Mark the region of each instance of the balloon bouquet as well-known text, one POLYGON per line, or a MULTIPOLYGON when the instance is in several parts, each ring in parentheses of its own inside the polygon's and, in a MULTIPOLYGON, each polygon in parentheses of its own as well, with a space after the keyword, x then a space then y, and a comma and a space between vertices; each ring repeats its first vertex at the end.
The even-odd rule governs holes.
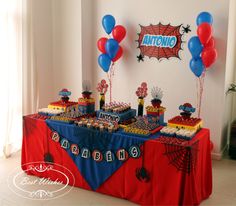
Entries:
POLYGON ((109 38, 109 39, 105 37, 100 38, 97 42, 97 45, 98 49, 103 53, 99 55, 98 59, 98 63, 103 70, 103 71, 107 73, 109 82, 110 96, 110 103, 112 100, 112 78, 114 75, 114 63, 121 57, 123 53, 123 49, 122 48, 119 44, 124 38, 126 34, 126 30, 123 26, 119 25, 115 26, 116 22, 114 17, 111 15, 105 15, 102 20, 102 24, 105 31, 109 36, 112 33, 113 38, 109 38))
POLYGON ((211 65, 216 61, 217 57, 217 52, 215 48, 215 41, 213 36, 212 35, 212 28, 213 18, 211 14, 207 12, 201 12, 198 16, 196 22, 198 27, 197 30, 197 36, 195 36, 191 37, 188 43, 188 47, 191 54, 192 54, 192 58, 189 65, 191 70, 198 79, 197 80, 197 99, 198 117, 200 117, 201 111, 201 107, 202 97, 204 85, 204 80, 206 71, 209 70, 211 65))

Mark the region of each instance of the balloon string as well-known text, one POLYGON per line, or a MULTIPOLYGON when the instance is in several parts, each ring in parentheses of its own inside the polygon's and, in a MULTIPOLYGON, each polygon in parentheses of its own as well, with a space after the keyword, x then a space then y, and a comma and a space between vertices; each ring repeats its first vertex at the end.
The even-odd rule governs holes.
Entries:
POLYGON ((199 79, 199 107, 198 114, 198 118, 200 118, 201 113, 202 99, 204 88, 204 83, 205 75, 205 71, 203 71, 203 73, 201 77, 199 79))
POLYGON ((197 110, 199 113, 199 83, 198 85, 199 81, 199 78, 196 78, 196 84, 197 98, 197 110))
POLYGON ((109 87, 110 99, 110 104, 112 101, 112 78, 114 75, 115 68, 114 67, 114 62, 113 62, 110 68, 108 73, 107 74, 109 83, 109 87))

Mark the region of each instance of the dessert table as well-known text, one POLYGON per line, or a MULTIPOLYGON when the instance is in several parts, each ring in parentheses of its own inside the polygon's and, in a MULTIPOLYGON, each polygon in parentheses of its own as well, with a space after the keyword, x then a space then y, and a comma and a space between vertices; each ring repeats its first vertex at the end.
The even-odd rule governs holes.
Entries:
MULTIPOLYGON (((52 155, 54 163, 59 164, 70 170, 73 174, 75 178, 75 182, 74 186, 125 199, 141 205, 197 205, 210 196, 212 192, 212 169, 210 149, 210 133, 208 129, 201 129, 193 139, 189 141, 173 138, 163 137, 158 133, 153 135, 149 138, 141 137, 133 135, 127 135, 120 133, 108 134, 99 136, 98 133, 94 133, 92 139, 84 137, 84 135, 90 136, 90 132, 84 133, 80 132, 78 126, 64 123, 58 123, 41 119, 37 119, 32 115, 24 116, 23 126, 22 163, 22 169, 26 170, 24 165, 31 162, 35 162, 44 161, 44 156, 46 152, 52 155), (95 148, 104 140, 103 145, 107 146, 109 150, 129 147, 134 144, 139 145, 141 150, 142 155, 138 158, 129 158, 125 161, 114 160, 112 163, 108 163, 104 160, 100 162, 96 162, 91 158, 85 159, 78 155, 76 157, 68 150, 62 148, 60 142, 55 142, 51 137, 52 131, 56 131, 61 137, 66 137, 71 142, 81 145, 91 144, 95 148), (149 174, 145 177, 137 174, 143 166, 149 174), (93 139, 95 143, 91 143, 93 139), (81 143, 82 139, 85 142, 81 143)), ((56 179, 55 174, 48 174, 52 179, 56 179)), ((31 175, 38 175, 33 171, 26 172, 31 175)))

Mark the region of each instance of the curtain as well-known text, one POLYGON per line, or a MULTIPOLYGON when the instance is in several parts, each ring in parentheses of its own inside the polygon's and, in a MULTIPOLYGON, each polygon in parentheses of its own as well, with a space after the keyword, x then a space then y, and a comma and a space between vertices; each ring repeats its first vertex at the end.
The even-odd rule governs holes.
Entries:
POLYGON ((23 113, 24 115, 31 114, 35 113, 37 111, 39 102, 38 80, 37 65, 37 60, 35 44, 34 21, 33 8, 33 4, 34 4, 36 0, 22 0, 23 2, 23 113))
POLYGON ((11 153, 15 152, 21 148, 22 132, 22 115, 25 114, 33 113, 37 110, 38 106, 37 77, 35 49, 34 48, 34 36, 32 8, 33 0, 0 0, 0 60, 1 78, 0 85, 2 98, 0 102, 1 109, 0 116, 0 156, 10 157, 11 153))
POLYGON ((0 57, 1 79, 0 84, 1 92, 2 100, 1 98, 0 127, 0 156, 5 155, 7 158, 13 152, 19 149, 21 145, 22 131, 22 0, 0 0, 0 57))

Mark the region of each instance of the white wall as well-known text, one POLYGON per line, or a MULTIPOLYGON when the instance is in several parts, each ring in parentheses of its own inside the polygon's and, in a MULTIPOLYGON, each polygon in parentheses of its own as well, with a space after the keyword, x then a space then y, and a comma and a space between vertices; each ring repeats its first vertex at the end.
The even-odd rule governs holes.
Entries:
POLYGON ((37 72, 37 84, 39 95, 39 107, 45 107, 51 99, 53 94, 52 89, 52 81, 53 77, 52 70, 52 47, 53 49, 52 42, 52 9, 51 0, 33 0, 32 3, 32 14, 33 26, 34 46, 35 64, 37 72))
MULTIPOLYGON (((236 27, 235 23, 236 15, 236 1, 232 0, 230 1, 229 18, 229 23, 228 28, 229 26, 228 34, 227 55, 226 73, 225 76, 225 92, 227 91, 231 83, 233 83, 236 79, 235 80, 235 75, 236 57, 235 59, 236 53, 236 37, 235 39, 236 33, 236 27)), ((228 140, 229 140, 231 124, 236 118, 236 97, 235 93, 228 93, 225 97, 224 113, 223 128, 223 133, 224 135, 222 139, 222 145, 226 145, 227 141, 228 140)))
MULTIPOLYGON (((236 75, 235 71, 236 65, 236 37, 236 21, 236 1, 232 0, 230 2, 230 11, 229 26, 228 37, 227 56, 227 69, 225 81, 225 90, 227 90, 230 84, 234 82, 236 82, 236 75)), ((231 121, 235 119, 236 119, 236 95, 235 93, 231 93, 227 95, 227 101, 228 105, 226 104, 227 109, 231 111, 228 111, 228 120, 231 121), (234 99, 234 101, 231 100, 234 99)))
POLYGON ((82 57, 81 24, 81 0, 52 0, 53 10, 53 49, 53 93, 51 101, 58 99, 58 92, 63 88, 68 88, 72 93, 71 99, 75 100, 75 102, 81 93, 82 71, 82 57))
MULTIPOLYGON (((215 146, 213 151, 217 153, 221 152, 222 130, 222 125, 224 110, 225 89, 226 55, 228 20, 229 1, 184 0, 180 3, 176 1, 166 0, 149 0, 145 1, 129 0, 108 0, 100 1, 98 0, 94 2, 96 10, 94 20, 94 27, 96 28, 95 37, 96 41, 100 37, 106 35, 101 26, 101 20, 104 15, 110 13, 116 18, 118 24, 124 25, 127 30, 127 37, 121 44, 124 48, 124 58, 119 61, 116 65, 116 72, 114 80, 114 88, 113 92, 116 100, 131 102, 133 107, 137 107, 137 102, 135 94, 136 89, 142 81, 147 81, 149 88, 155 85, 159 86, 164 90, 163 105, 167 107, 166 120, 179 113, 178 106, 185 102, 190 102, 196 106, 196 79, 189 68, 189 63, 191 56, 187 48, 187 42, 183 46, 184 50, 180 54, 182 60, 174 59, 158 62, 155 58, 151 59, 145 58, 144 62, 138 63, 136 57, 139 53, 136 42, 135 41, 138 37, 137 33, 140 31, 139 24, 143 25, 156 24, 160 22, 167 24, 178 25, 182 23, 185 25, 190 24, 192 32, 183 36, 186 42, 191 36, 196 35, 196 26, 195 21, 198 14, 202 11, 208 11, 214 16, 214 36, 216 39, 216 47, 218 51, 218 59, 216 63, 207 73, 205 80, 205 85, 203 98, 202 115, 204 122, 204 126, 211 129, 211 138, 215 146)), ((106 78, 106 76, 98 66, 94 57, 94 74, 97 82, 102 78, 106 78)), ((146 105, 150 103, 150 94, 146 100, 146 105)), ((94 44, 94 51, 96 51, 96 44, 94 44)), ((98 51, 96 57, 100 54, 98 51)))

